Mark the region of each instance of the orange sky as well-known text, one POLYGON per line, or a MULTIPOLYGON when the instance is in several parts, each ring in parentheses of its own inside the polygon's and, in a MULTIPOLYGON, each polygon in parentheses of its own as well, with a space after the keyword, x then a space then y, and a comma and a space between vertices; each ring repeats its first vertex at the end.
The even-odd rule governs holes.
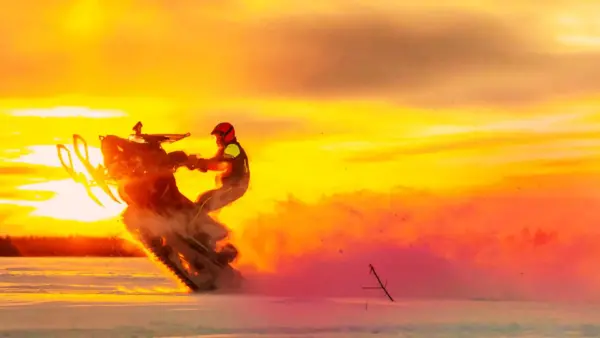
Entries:
MULTIPOLYGON (((210 155, 215 149, 208 134, 215 123, 225 119, 236 125, 240 139, 250 153, 253 176, 252 189, 244 199, 222 211, 220 218, 234 229, 250 260, 265 256, 269 250, 317 250, 318 242, 308 244, 321 233, 330 237, 349 230, 355 237, 366 236, 373 220, 344 230, 350 217, 340 203, 374 216, 382 207, 381 200, 396 200, 405 214, 431 212, 426 221, 434 222, 458 201, 497 201, 528 185, 531 200, 568 193, 588 201, 599 197, 591 185, 600 166, 600 114, 598 110, 600 28, 594 15, 600 6, 591 2, 556 1, 542 9, 532 1, 465 1, 444 7, 423 1, 422 7, 393 1, 366 2, 326 1, 311 5, 303 1, 221 1, 183 1, 49 0, 32 12, 33 0, 5 3, 0 14, 0 131, 2 160, 0 164, 0 232, 13 235, 34 234, 72 234, 112 235, 123 231, 116 219, 121 207, 109 203, 104 210, 88 201, 82 188, 69 181, 55 156, 55 143, 68 143, 75 131, 97 147, 97 134, 128 134, 135 122, 143 120, 146 132, 192 132, 192 137, 171 147, 210 155), (426 198, 398 193, 399 189, 424 192, 426 198), (311 211, 298 214, 297 205, 312 205, 311 211), (259 241, 257 229, 266 229, 269 235, 259 241), (357 191, 375 195, 371 198, 357 197, 357 191), (301 248, 289 244, 301 238, 301 248)), ((496 231, 499 208, 492 202, 483 216, 471 216, 447 224, 446 230, 496 231)), ((213 176, 181 170, 178 176, 182 190, 192 198, 212 186, 213 176)), ((398 241, 413 239, 428 231, 423 219, 412 225, 392 225, 385 235, 398 241)), ((539 215, 525 210, 514 231, 526 226, 555 228, 555 220, 539 221, 539 215)), ((582 221, 576 228, 582 231, 592 228, 582 221)), ((560 215, 567 217, 572 209, 564 209, 560 215)))

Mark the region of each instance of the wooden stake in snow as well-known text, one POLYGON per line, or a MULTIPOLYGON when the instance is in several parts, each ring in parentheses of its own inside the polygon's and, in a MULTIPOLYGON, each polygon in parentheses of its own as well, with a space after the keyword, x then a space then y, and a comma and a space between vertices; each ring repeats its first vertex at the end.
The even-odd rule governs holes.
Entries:
POLYGON ((380 286, 370 287, 363 287, 363 289, 379 289, 383 290, 385 294, 391 302, 394 302, 394 300, 390 294, 389 293, 386 287, 387 285, 387 280, 386 283, 382 283, 382 282, 373 265, 369 263, 370 274, 374 275, 379 285, 380 286))

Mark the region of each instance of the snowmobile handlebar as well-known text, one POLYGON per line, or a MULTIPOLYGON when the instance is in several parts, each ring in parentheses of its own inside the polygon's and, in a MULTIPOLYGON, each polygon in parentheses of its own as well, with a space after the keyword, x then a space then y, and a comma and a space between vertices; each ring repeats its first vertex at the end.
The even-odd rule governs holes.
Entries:
POLYGON ((189 168, 191 171, 191 169, 188 163, 188 155, 183 151, 175 151, 167 154, 169 161, 173 166, 175 168, 177 168, 185 166, 189 168))
POLYGON ((190 156, 198 157, 198 154, 189 155, 182 151, 175 151, 167 154, 169 158, 169 162, 173 165, 174 169, 177 169, 181 167, 185 167, 189 170, 194 171, 192 170, 197 170, 201 172, 206 172, 208 171, 204 166, 196 164, 196 165, 190 163, 190 156))

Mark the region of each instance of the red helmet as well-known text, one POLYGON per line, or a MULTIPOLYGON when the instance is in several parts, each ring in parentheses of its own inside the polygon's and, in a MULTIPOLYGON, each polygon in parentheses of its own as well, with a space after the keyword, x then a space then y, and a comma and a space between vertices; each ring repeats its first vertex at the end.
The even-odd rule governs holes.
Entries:
POLYGON ((211 133, 211 135, 216 135, 221 136, 224 142, 228 143, 232 141, 236 138, 235 131, 235 130, 232 124, 227 122, 222 122, 218 124, 217 124, 211 133))

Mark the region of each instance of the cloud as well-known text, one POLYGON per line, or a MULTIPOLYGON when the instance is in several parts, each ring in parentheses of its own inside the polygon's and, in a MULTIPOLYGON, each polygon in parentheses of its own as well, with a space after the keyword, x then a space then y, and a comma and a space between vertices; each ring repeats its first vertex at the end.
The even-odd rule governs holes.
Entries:
POLYGON ((36 174, 40 174, 40 169, 29 166, 7 166, 9 167, 3 166, 5 167, 0 167, 0 175, 23 175, 36 174))
POLYGON ((10 163, 0 163, 0 174, 4 180, 13 180, 19 183, 29 181, 32 179, 44 179, 48 180, 57 179, 63 179, 68 178, 68 176, 64 169, 60 167, 52 167, 45 165, 10 163))
MULTIPOLYGON (((4 204, 0 204, 0 236, 21 233, 21 231, 26 229, 30 226, 21 222, 16 222, 16 225, 13 219, 22 219, 35 209, 32 207, 20 206, 4 204)), ((1 195, 0 198, 4 198, 1 195)))
POLYGON ((466 133, 459 138, 455 136, 451 138, 439 137, 423 144, 407 144, 383 149, 364 151, 358 151, 353 155, 349 156, 347 160, 353 162, 389 161, 409 155, 420 155, 456 151, 483 149, 505 148, 514 146, 554 144, 571 140, 579 140, 594 139, 598 132, 592 131, 564 131, 562 132, 537 133, 517 132, 507 132, 490 134, 488 133, 466 133))
POLYGON ((542 36, 534 19, 527 27, 506 18, 478 13, 440 10, 436 12, 409 13, 414 17, 408 18, 400 13, 383 14, 366 11, 359 15, 349 15, 284 18, 264 23, 262 32, 256 34, 264 42, 253 44, 255 59, 250 61, 245 69, 251 69, 257 92, 308 97, 365 97, 390 99, 399 102, 428 106, 505 105, 537 102, 555 96, 583 95, 593 93, 599 88, 595 79, 600 74, 597 65, 598 53, 587 52, 573 53, 558 53, 552 50, 552 36, 542 36))
POLYGON ((284 94, 338 95, 371 94, 394 91, 400 93, 430 86, 436 81, 486 67, 502 66, 519 55, 521 50, 508 52, 521 42, 516 32, 495 18, 467 13, 422 13, 418 17, 398 19, 398 12, 392 15, 367 11, 359 14, 291 18, 278 18, 264 24, 253 34, 268 42, 268 49, 257 43, 253 51, 262 57, 256 58, 256 62, 246 69, 268 69, 267 73, 257 72, 258 79, 257 90, 279 91, 284 94))
POLYGON ((18 187, 36 182, 56 179, 66 179, 68 176, 63 168, 57 168, 40 165, 2 164, 0 162, 0 199, 3 205, 12 200, 25 200, 29 201, 42 200, 47 200, 55 195, 53 192, 28 190, 18 190, 18 187))
POLYGON ((374 280, 368 273, 368 264, 374 264, 396 297, 421 297, 519 299, 590 299, 600 297, 599 279, 596 264, 600 251, 595 243, 600 234, 596 229, 600 216, 595 212, 600 204, 600 195, 588 187, 598 185, 598 178, 590 176, 547 175, 508 178, 498 185, 448 196, 411 189, 397 189, 387 194, 365 192, 329 197, 314 205, 292 199, 281 203, 275 213, 261 215, 234 233, 234 241, 240 245, 243 264, 260 261, 270 263, 275 272, 269 274, 249 272, 252 292, 297 296, 366 296, 361 286, 374 284, 374 280))
MULTIPOLYGON (((213 97, 266 97, 322 99, 371 98, 424 106, 510 105, 537 102, 553 97, 566 97, 590 94, 599 89, 595 79, 600 71, 597 65, 598 53, 589 51, 566 52, 555 41, 555 27, 548 24, 553 8, 532 15, 521 6, 495 15, 482 11, 426 7, 411 11, 401 6, 361 7, 329 3, 344 9, 330 13, 307 6, 291 15, 265 5, 264 10, 233 1, 223 5, 214 4, 202 10, 186 1, 179 6, 146 5, 140 2, 102 5, 102 28, 94 35, 76 37, 62 26, 72 18, 67 6, 61 6, 40 14, 40 20, 27 21, 22 30, 16 30, 17 21, 9 20, 0 27, 7 35, 0 56, 4 78, 0 90, 1 95, 39 95, 74 91, 99 95, 160 95, 192 98, 213 97), (137 20, 129 21, 131 11, 141 14, 137 20), (21 41, 32 41, 25 46, 21 41)), ((13 4, 10 12, 17 18, 32 14, 13 4)))
POLYGON ((309 118, 289 116, 284 116, 263 111, 259 108, 235 108, 225 109, 217 107, 204 107, 196 109, 192 107, 186 109, 180 114, 177 123, 183 128, 187 128, 195 135, 209 135, 213 127, 218 123, 225 121, 234 124, 238 136, 242 139, 250 139, 256 142, 272 142, 273 139, 279 139, 302 135, 305 136, 316 133, 309 118))

